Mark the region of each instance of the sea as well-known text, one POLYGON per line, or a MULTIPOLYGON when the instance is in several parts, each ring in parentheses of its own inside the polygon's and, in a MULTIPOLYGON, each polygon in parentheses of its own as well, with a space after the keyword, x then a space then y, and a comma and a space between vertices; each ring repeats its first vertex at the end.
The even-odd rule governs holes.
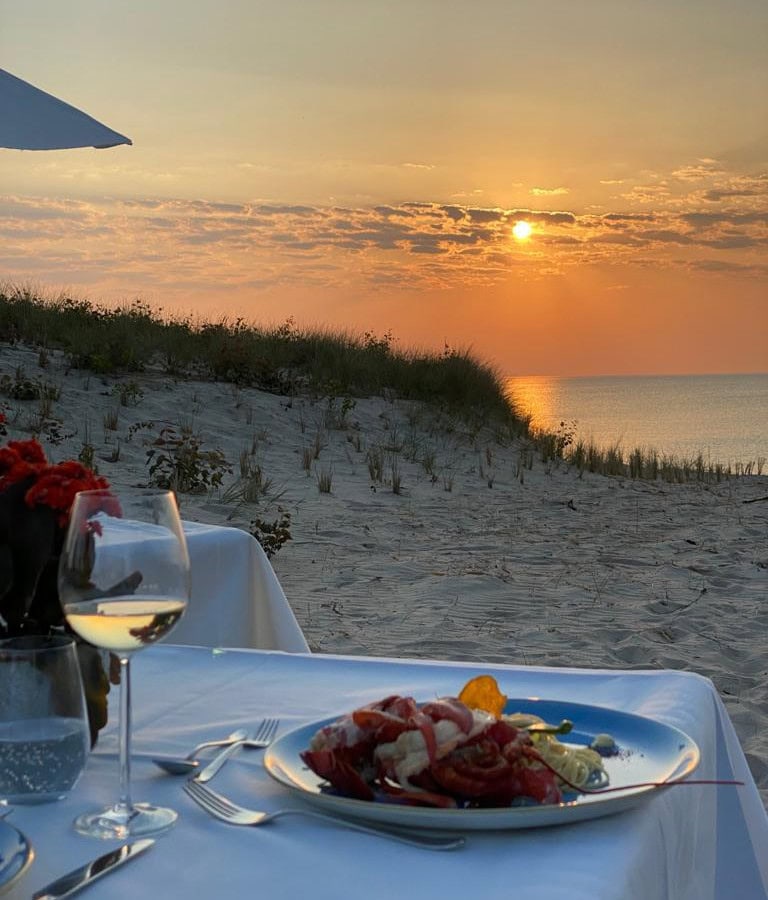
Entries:
POLYGON ((706 464, 736 467, 751 466, 752 473, 768 474, 768 373, 752 374, 564 377, 546 376, 511 376, 506 381, 510 397, 521 412, 531 416, 532 425, 550 431, 563 430, 605 449, 618 444, 627 456, 635 448, 651 449, 679 460, 695 460, 700 454, 706 464))

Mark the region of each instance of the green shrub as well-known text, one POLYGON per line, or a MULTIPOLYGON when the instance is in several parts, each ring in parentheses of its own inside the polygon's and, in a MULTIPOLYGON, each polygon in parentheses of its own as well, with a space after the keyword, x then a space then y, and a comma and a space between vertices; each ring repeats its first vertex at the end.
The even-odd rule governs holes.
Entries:
POLYGON ((250 522, 250 533, 259 543, 270 560, 283 546, 286 542, 292 539, 290 528, 291 524, 291 514, 278 506, 279 518, 269 522, 258 518, 250 522))
POLYGON ((188 428, 182 427, 179 432, 173 427, 169 426, 162 429, 147 453, 147 465, 149 465, 149 485, 176 491, 180 493, 203 493, 212 488, 221 486, 223 476, 233 470, 221 450, 203 450, 201 438, 188 428))

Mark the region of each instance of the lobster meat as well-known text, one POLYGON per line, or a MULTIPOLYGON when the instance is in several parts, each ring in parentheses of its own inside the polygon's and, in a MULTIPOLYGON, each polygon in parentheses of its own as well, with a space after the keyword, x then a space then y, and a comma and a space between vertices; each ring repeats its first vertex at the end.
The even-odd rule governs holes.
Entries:
POLYGON ((448 808, 479 806, 506 806, 521 798, 541 803, 559 803, 562 798, 556 774, 542 760, 526 732, 480 709, 472 709, 453 696, 418 705, 414 698, 394 695, 358 709, 316 732, 301 759, 310 769, 345 796, 368 801, 383 799, 406 804, 448 808))

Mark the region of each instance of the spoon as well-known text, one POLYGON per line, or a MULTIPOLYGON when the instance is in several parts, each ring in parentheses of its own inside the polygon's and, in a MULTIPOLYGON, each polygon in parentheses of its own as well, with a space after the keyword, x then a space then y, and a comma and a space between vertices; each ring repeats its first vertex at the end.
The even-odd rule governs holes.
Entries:
POLYGON ((185 757, 169 756, 152 756, 152 762, 170 774, 179 775, 191 773, 201 766, 200 761, 193 757, 204 747, 217 746, 221 747, 242 741, 244 746, 248 746, 246 730, 236 730, 224 740, 213 742, 208 742, 195 748, 185 757))

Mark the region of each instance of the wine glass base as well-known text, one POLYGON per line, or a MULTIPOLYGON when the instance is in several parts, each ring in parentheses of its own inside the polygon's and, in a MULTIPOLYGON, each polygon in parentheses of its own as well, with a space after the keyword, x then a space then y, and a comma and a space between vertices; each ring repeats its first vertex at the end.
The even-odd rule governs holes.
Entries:
POLYGON ((134 837, 159 834, 171 828, 178 818, 178 813, 171 809, 162 807, 156 807, 146 803, 138 803, 127 809, 115 805, 81 815, 74 822, 75 829, 81 834, 92 837, 123 840, 134 837))

